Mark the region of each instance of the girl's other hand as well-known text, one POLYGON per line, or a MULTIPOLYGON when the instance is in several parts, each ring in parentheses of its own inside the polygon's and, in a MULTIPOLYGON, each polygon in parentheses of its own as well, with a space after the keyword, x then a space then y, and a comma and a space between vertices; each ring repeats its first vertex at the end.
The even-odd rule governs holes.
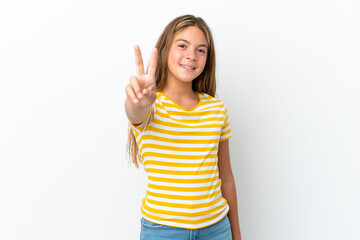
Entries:
POLYGON ((151 57, 149 64, 147 73, 145 75, 143 61, 140 48, 137 44, 134 48, 135 54, 135 59, 137 75, 130 77, 130 82, 125 89, 127 96, 135 106, 142 108, 148 107, 153 104, 156 99, 156 87, 155 76, 157 61, 157 51, 156 47, 152 52, 151 57))

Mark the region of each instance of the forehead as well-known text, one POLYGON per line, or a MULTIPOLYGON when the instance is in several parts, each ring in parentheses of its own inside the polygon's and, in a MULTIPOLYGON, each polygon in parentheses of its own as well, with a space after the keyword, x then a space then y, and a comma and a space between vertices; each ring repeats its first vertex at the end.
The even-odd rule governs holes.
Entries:
POLYGON ((197 45, 207 45, 207 40, 204 33, 202 31, 199 27, 195 26, 189 26, 191 27, 187 27, 176 33, 174 37, 174 42, 180 39, 186 40, 192 44, 197 45))

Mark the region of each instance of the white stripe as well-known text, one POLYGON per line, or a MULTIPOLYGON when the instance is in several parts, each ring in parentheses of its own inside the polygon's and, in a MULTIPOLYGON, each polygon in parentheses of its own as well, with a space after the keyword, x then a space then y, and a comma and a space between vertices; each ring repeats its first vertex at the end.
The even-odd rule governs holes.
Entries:
MULTIPOLYGON (((140 149, 142 149, 144 144, 151 144, 168 147, 169 146, 187 148, 191 149, 192 148, 208 148, 215 149, 217 146, 218 148, 218 142, 214 143, 205 144, 195 143, 194 144, 190 143, 174 143, 170 142, 153 140, 149 139, 143 139, 141 142, 141 144, 139 146, 140 149)), ((216 151, 218 150, 213 150, 216 151)))
POLYGON ((166 158, 156 157, 148 156, 144 158, 144 163, 147 161, 159 161, 163 162, 180 163, 198 163, 196 164, 210 162, 215 162, 218 160, 216 156, 216 158, 198 159, 180 159, 170 158, 166 158))
POLYGON ((184 200, 172 199, 157 197, 149 195, 146 196, 146 198, 157 201, 168 202, 166 203, 184 204, 199 204, 211 202, 215 200, 220 197, 222 197, 221 192, 220 192, 215 196, 210 198, 197 200, 184 200))
POLYGON ((219 139, 224 139, 230 136, 232 136, 231 133, 231 132, 227 134, 220 137, 222 138, 219 139))
POLYGON ((206 121, 197 123, 186 123, 174 121, 173 119, 164 118, 158 115, 156 115, 156 119, 161 121, 166 122, 170 124, 172 123, 185 125, 194 126, 200 126, 214 124, 222 124, 224 120, 221 121, 221 120, 206 121))
MULTIPOLYGON (((217 105, 219 106, 215 106, 211 107, 210 104, 205 104, 207 105, 198 106, 198 107, 193 109, 193 112, 196 108, 196 112, 197 111, 201 110, 199 109, 200 107, 205 108, 203 111, 222 111, 220 110, 224 107, 217 105)), ((163 105, 166 110, 168 111, 180 113, 185 113, 189 112, 189 111, 179 108, 176 106, 167 106, 163 105)))
POLYGON ((194 156, 203 155, 217 154, 218 150, 206 151, 194 151, 189 148, 188 151, 178 151, 161 149, 151 148, 146 148, 142 149, 142 154, 149 152, 152 153, 159 153, 175 155, 191 156, 194 155, 194 156))
POLYGON ((221 101, 215 98, 213 99, 206 99, 206 97, 205 97, 201 99, 204 103, 211 102, 221 102, 221 101))
POLYGON ((159 108, 158 111, 166 115, 171 115, 173 119, 188 120, 197 120, 210 119, 215 117, 218 118, 223 118, 225 119, 226 117, 223 111, 216 109, 208 109, 204 110, 201 112, 196 112, 198 113, 193 115, 192 113, 191 115, 185 114, 181 113, 183 112, 172 111, 171 110, 172 114, 167 113, 170 111, 167 109, 163 109, 159 108), (217 113, 209 113, 209 112, 217 111, 217 113), (178 115, 176 114, 177 112, 178 114, 178 115))
POLYGON ((146 168, 147 170, 152 169, 162 170, 177 171, 183 171, 185 175, 187 171, 200 171, 209 170, 213 170, 217 169, 217 166, 213 166, 195 167, 180 167, 164 166, 160 165, 146 164, 146 168))
POLYGON ((191 209, 185 208, 176 208, 174 207, 160 206, 149 203, 145 198, 146 205, 150 207, 158 210, 173 211, 188 213, 198 213, 204 211, 208 211, 213 209, 219 206, 225 202, 224 197, 222 200, 215 204, 208 207, 198 208, 189 208, 191 209))
MULTIPOLYGON (((167 138, 172 139, 189 139, 189 135, 185 135, 185 132, 184 135, 174 135, 162 133, 151 131, 147 131, 143 134, 150 135, 167 138)), ((192 140, 204 140, 219 139, 219 135, 208 135, 206 136, 191 136, 192 138, 192 140)))
POLYGON ((204 183, 172 183, 168 182, 156 181, 148 180, 148 183, 151 184, 159 186, 163 186, 178 187, 195 187, 193 188, 200 187, 210 187, 215 185, 219 183, 220 180, 218 179, 217 181, 213 181, 204 183))
POLYGON ((169 100, 168 100, 164 97, 161 97, 162 101, 163 102, 173 105, 175 104, 171 101, 169 100))
POLYGON ((201 110, 204 109, 208 110, 212 108, 215 109, 223 109, 223 103, 219 102, 213 102, 215 103, 211 103, 204 105, 198 107, 197 110, 201 110))
MULTIPOLYGON (((184 115, 186 116, 180 115, 171 115, 173 119, 188 120, 194 120, 205 119, 209 119, 215 117, 221 118, 225 118, 224 116, 224 112, 223 114, 220 110, 218 114, 211 113, 213 114, 206 114, 208 110, 209 111, 214 111, 214 110, 208 109, 206 110, 205 110, 201 113, 198 114, 200 115, 194 115, 190 116, 184 115), (204 115, 205 114, 207 115, 204 115)), ((168 109, 164 109, 158 108, 157 111, 167 115, 169 115, 168 111, 165 111, 168 109)), ((172 111, 175 112, 177 111, 172 111)), ((216 110, 218 109, 214 109, 216 110)), ((157 115, 156 113, 155 115, 157 115)))
MULTIPOLYGON (((148 176, 155 177, 165 178, 180 179, 197 179, 212 178, 217 177, 219 174, 218 170, 217 172, 216 172, 212 174, 194 175, 174 175, 170 174, 156 173, 146 172, 148 176)), ((146 169, 146 166, 145 167, 146 169)))
POLYGON ((220 185, 219 187, 206 191, 187 192, 181 191, 176 191, 164 190, 154 189, 150 187, 147 188, 148 191, 151 192, 155 193, 171 195, 182 196, 193 196, 208 195, 217 191, 220 190, 220 185))
MULTIPOLYGON (((163 141, 159 141, 148 139, 143 139, 140 144, 138 148, 142 149, 144 144, 151 144, 158 145, 159 147, 163 146, 167 147, 171 146, 172 147, 186 148, 190 149, 195 148, 207 148, 214 149, 214 151, 218 151, 215 149, 218 147, 219 143, 220 142, 204 144, 198 143, 175 143, 163 141)), ((157 147, 156 148, 157 150, 157 147)))
POLYGON ((143 139, 142 142, 142 144, 154 144, 162 146, 166 146, 183 147, 189 147, 206 148, 212 148, 218 145, 217 143, 209 143, 205 144, 197 143, 191 144, 193 143, 175 143, 171 142, 163 141, 148 139, 143 139))
POLYGON ((152 122, 151 126, 165 130, 173 131, 178 132, 180 132, 186 134, 194 132, 206 132, 219 131, 221 130, 221 126, 217 127, 209 128, 196 128, 192 126, 187 127, 189 128, 184 128, 176 127, 166 126, 158 124, 152 122))

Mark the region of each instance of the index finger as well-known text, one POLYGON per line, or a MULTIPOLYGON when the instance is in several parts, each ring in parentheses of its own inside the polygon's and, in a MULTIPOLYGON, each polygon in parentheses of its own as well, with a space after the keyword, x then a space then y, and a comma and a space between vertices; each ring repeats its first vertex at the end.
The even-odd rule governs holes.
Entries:
POLYGON ((144 69, 142 56, 140 48, 137 44, 134 48, 135 54, 135 60, 137 75, 140 76, 140 75, 144 75, 144 69))
POLYGON ((157 52, 158 54, 157 48, 154 48, 152 52, 151 58, 148 66, 147 74, 151 76, 155 77, 155 75, 157 64, 157 52))

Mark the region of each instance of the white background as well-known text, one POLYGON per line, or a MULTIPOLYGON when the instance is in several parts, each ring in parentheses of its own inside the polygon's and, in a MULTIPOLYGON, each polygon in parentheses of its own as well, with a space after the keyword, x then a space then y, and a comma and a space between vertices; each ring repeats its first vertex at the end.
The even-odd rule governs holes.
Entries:
POLYGON ((59 240, 138 239, 140 230, 140 204, 146 189, 146 176, 142 169, 128 168, 125 150, 128 126, 124 109, 125 87, 130 76, 135 74, 133 45, 140 44, 146 64, 159 35, 168 22, 177 16, 188 13, 203 17, 212 29, 216 44, 217 62, 218 97, 228 105, 233 136, 230 141, 231 161, 236 182, 241 230, 243 240, 315 240, 360 239, 360 139, 360 82, 360 27, 359 0, 314 0, 192 1, 130 1, 40 0, 26 1, 14 0, 0 3, 0 240, 59 240))

